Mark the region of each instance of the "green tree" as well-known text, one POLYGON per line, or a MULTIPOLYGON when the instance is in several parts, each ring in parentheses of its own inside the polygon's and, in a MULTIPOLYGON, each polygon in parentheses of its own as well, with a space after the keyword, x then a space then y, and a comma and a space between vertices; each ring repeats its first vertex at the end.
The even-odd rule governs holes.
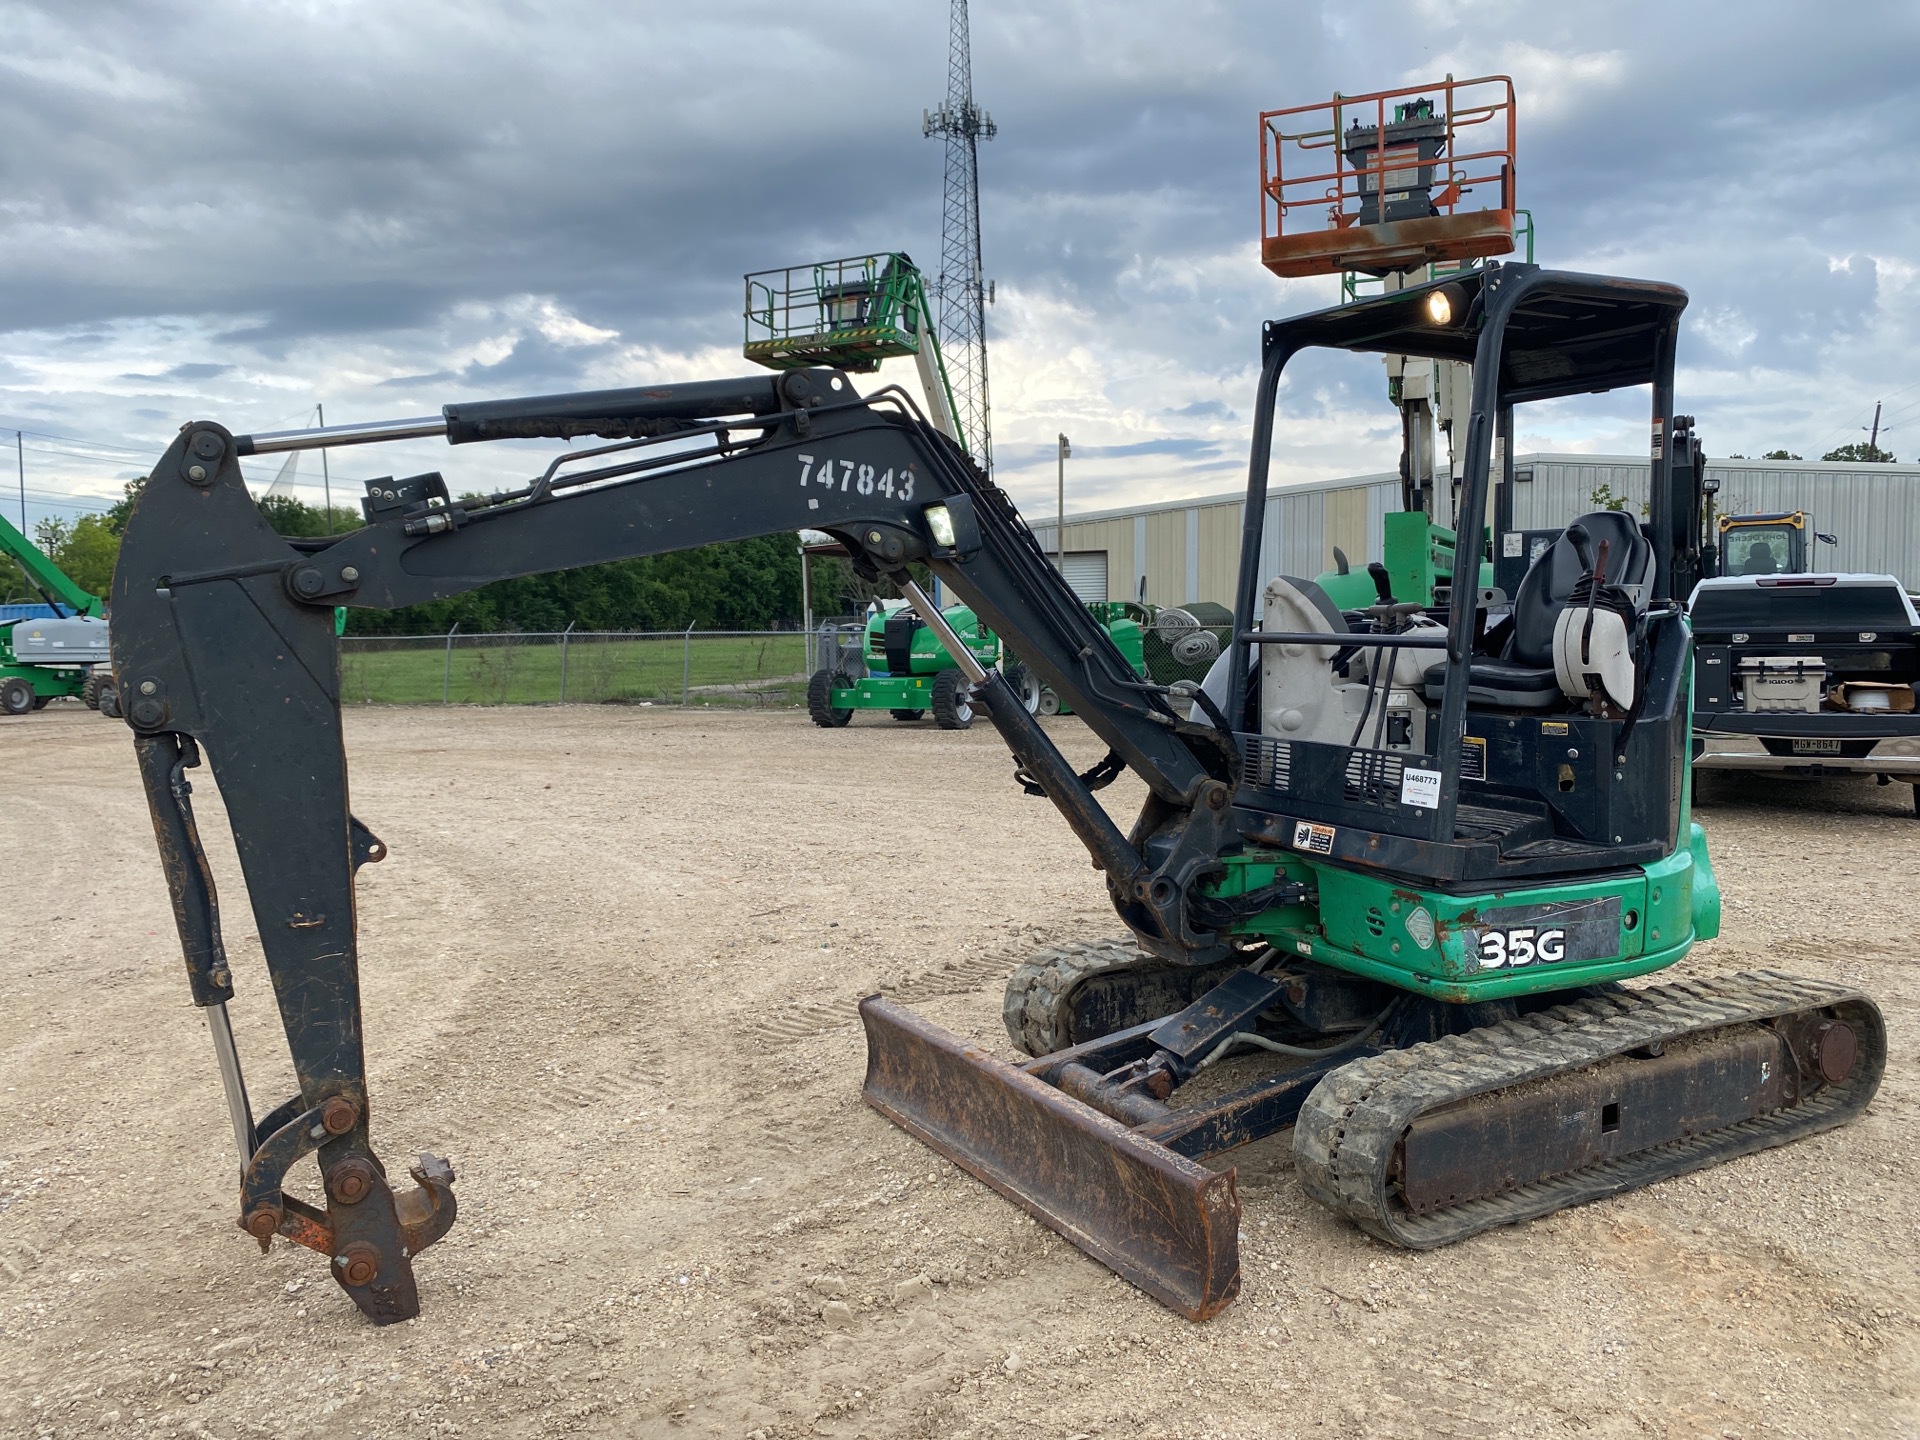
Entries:
MULTIPOLYGON (((1594 509, 1608 511, 1628 511, 1634 504, 1631 497, 1623 494, 1616 495, 1609 482, 1603 482, 1590 492, 1589 500, 1594 509)), ((1650 514, 1650 504, 1641 501, 1637 507, 1642 518, 1650 514)))
POLYGON ((1856 442, 1836 448, 1823 455, 1821 460, 1831 462, 1882 463, 1896 463, 1896 455, 1868 442, 1856 442))
POLYGON ((1798 454, 1792 453, 1783 449, 1779 449, 1764 453, 1763 458, 1770 460, 1785 460, 1798 461, 1804 458, 1798 454))
POLYGON ((84 515, 72 524, 59 545, 49 553, 55 564, 83 589, 104 598, 109 592, 121 538, 111 530, 101 515, 84 515))
POLYGON ((290 538, 312 538, 343 533, 360 528, 364 523, 357 509, 335 506, 330 511, 322 506, 310 506, 294 497, 269 495, 262 497, 256 502, 263 516, 277 533, 290 538))
MULTIPOLYGON (((571 625, 588 630, 776 629, 797 625, 803 614, 796 538, 784 533, 684 551, 502 581, 464 595, 394 611, 351 610, 349 634, 444 633, 457 622, 463 632, 559 632, 571 625)), ((80 585, 98 594, 106 594, 122 535, 145 478, 128 482, 123 497, 103 514, 42 524, 43 547, 80 585)), ((257 504, 274 531, 290 538, 312 538, 355 530, 363 523, 357 511, 336 505, 330 512, 294 498, 268 496, 257 504)), ((19 589, 21 599, 36 599, 10 562, 0 570, 0 590, 19 589)), ((817 607, 829 611, 841 587, 837 575, 820 591, 817 607)))

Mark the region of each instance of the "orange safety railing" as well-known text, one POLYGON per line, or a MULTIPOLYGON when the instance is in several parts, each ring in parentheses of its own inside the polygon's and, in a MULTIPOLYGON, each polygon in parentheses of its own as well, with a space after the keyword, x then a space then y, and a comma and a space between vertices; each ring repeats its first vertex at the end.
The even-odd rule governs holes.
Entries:
POLYGON ((1265 112, 1260 115, 1262 263, 1277 274, 1294 277, 1358 269, 1378 273, 1411 269, 1436 261, 1471 259, 1506 253, 1514 248, 1516 127, 1513 83, 1506 75, 1460 80, 1443 81, 1265 112))

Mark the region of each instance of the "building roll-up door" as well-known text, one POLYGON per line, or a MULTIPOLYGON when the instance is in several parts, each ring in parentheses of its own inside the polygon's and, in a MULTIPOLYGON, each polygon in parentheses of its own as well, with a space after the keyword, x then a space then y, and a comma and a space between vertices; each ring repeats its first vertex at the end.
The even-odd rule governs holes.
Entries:
POLYGON ((1069 585, 1084 603, 1104 603, 1108 598, 1108 551, 1090 551, 1068 552, 1064 555, 1063 573, 1069 585))

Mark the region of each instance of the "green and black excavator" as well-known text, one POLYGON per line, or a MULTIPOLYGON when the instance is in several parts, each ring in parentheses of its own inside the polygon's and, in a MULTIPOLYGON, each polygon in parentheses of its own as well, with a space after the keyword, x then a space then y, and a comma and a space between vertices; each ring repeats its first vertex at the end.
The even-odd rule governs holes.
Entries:
MULTIPOLYGON (((1124 942, 1088 941, 1020 967, 1004 1001, 1018 1062, 969 1044, 877 995, 863 1002, 870 1104, 1169 1306, 1200 1319, 1229 1304, 1239 1286, 1234 1148, 1292 1126, 1299 1177, 1314 1198, 1389 1243, 1424 1249, 1842 1125, 1870 1101, 1886 1060, 1885 1026, 1873 1001, 1843 984, 1762 972, 1633 988, 1717 931, 1719 898, 1689 803, 1689 634, 1674 580, 1696 564, 1691 469, 1668 464, 1675 349, 1686 295, 1667 284, 1490 264, 1468 275, 1266 325, 1231 642, 1192 701, 1137 673, 1049 562, 1005 495, 895 387, 862 396, 843 372, 812 367, 735 380, 458 405, 426 419, 254 437, 189 423, 154 469, 129 522, 114 585, 114 657, 196 1001, 208 1017, 242 1163, 238 1224, 265 1247, 278 1234, 320 1251, 355 1303, 382 1323, 416 1314, 415 1260, 455 1219, 452 1168, 426 1155, 396 1189, 372 1146, 357 963, 355 872, 387 849, 349 808, 332 608, 420 604, 500 579, 767 533, 824 530, 867 578, 889 577, 965 672, 1028 792, 1050 801, 1104 874, 1124 942), (1648 523, 1612 511, 1575 521, 1534 562, 1502 615, 1477 586, 1453 586, 1443 609, 1396 601, 1343 612, 1310 580, 1261 573, 1262 529, 1281 378, 1293 357, 1314 347, 1472 362, 1458 534, 1483 533, 1495 442, 1510 450, 1516 406, 1650 386, 1653 484, 1648 523), (247 495, 238 464, 248 454, 432 436, 464 443, 586 437, 521 486, 470 502, 437 473, 370 482, 363 530, 309 541, 276 536, 247 495), (191 807, 189 774, 205 754, 219 783, 298 1076, 298 1092, 257 1115, 225 1019, 233 982, 191 807), (979 664, 912 578, 923 563, 1110 747, 1103 761, 1078 774, 998 672, 979 664), (1111 818, 1095 791, 1129 768, 1148 792, 1130 828, 1111 818), (289 1193, 294 1165, 317 1157, 325 1203, 289 1193)), ((715 826, 741 822, 738 797, 716 808, 715 826)))

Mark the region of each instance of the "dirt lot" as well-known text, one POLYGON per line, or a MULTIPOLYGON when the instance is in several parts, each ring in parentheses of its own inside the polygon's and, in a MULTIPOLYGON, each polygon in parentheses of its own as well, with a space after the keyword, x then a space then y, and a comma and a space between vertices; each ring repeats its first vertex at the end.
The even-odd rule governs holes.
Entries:
MULTIPOLYGON (((1204 1327, 1176 1319, 863 1107, 856 997, 887 985, 933 1019, 998 1046, 1001 977, 1030 946, 1115 931, 1098 878, 1047 805, 1020 795, 991 730, 954 734, 869 720, 823 735, 798 715, 607 709, 357 711, 347 718, 357 811, 392 849, 359 886, 376 1142, 392 1163, 428 1147, 454 1159, 462 1216, 419 1263, 423 1317, 383 1331, 364 1323, 311 1254, 280 1241, 265 1260, 234 1226, 231 1139, 202 1022, 191 1006, 125 729, 59 705, 0 728, 0 815, 12 864, 0 897, 0 1433, 28 1436, 526 1436, 568 1433, 745 1437, 1766 1436, 1920 1435, 1915 1109, 1920 1080, 1920 974, 1913 959, 1920 835, 1906 788, 1715 779, 1702 807, 1727 901, 1725 937, 1688 962, 1700 972, 1764 965, 1859 982, 1887 1009, 1895 1054, 1876 1106, 1848 1130, 1427 1256, 1395 1252, 1331 1220, 1296 1189, 1285 1137, 1242 1152, 1244 1297, 1204 1327)), ((290 1074, 223 820, 203 781, 201 827, 213 843, 239 988, 235 1023, 260 1109, 283 1098, 290 1074)), ((1096 755, 1086 730, 1063 718, 1055 730, 1082 764, 1096 755)), ((1140 792, 1128 779, 1108 793, 1129 814, 1140 792)))

